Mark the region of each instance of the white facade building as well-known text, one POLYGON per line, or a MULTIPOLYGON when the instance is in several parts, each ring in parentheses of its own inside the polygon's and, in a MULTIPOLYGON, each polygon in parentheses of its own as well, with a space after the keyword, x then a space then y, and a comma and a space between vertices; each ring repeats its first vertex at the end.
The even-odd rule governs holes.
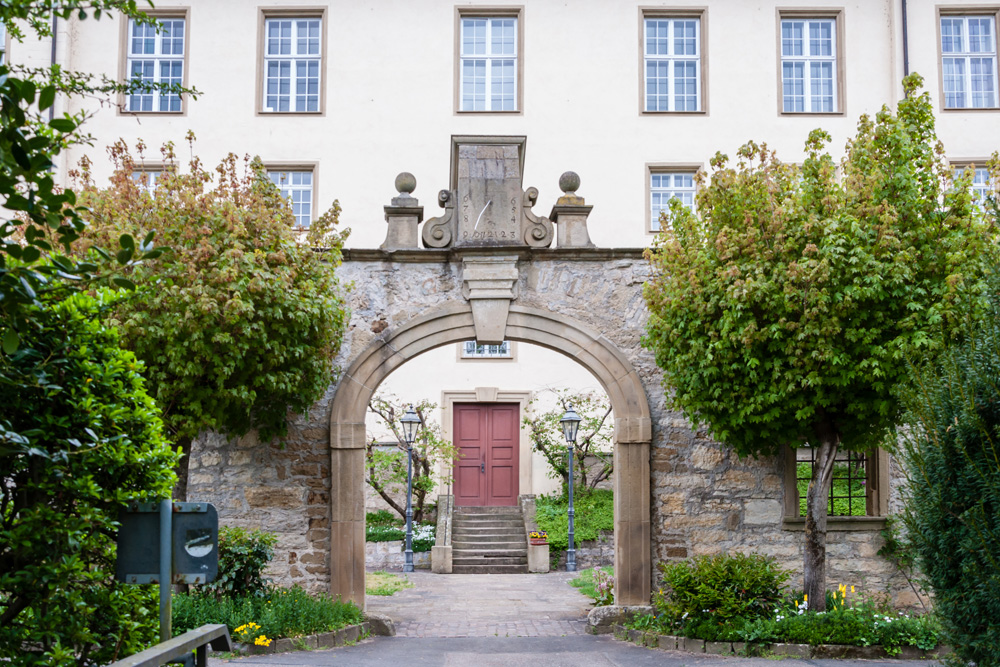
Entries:
MULTIPOLYGON (((527 137, 523 185, 539 188, 538 210, 545 211, 559 197, 558 177, 569 169, 582 176, 581 193, 594 208, 588 222, 591 239, 599 247, 648 247, 658 227, 657 211, 673 196, 691 205, 696 191, 693 176, 718 150, 732 155, 747 140, 766 141, 784 161, 800 162, 808 131, 821 126, 833 135, 832 152, 840 155, 859 118, 899 101, 904 72, 920 72, 936 106, 939 135, 955 165, 978 164, 1000 147, 1000 88, 998 84, 998 5, 993 0, 796 0, 792 2, 726 0, 637 2, 622 0, 526 0, 521 4, 450 3, 432 0, 338 2, 215 0, 160 0, 150 13, 163 23, 162 32, 118 18, 58 23, 55 43, 7 43, 11 61, 44 66, 54 59, 68 69, 183 83, 200 91, 198 99, 152 94, 116 100, 109 107, 85 98, 58 102, 57 112, 87 109, 95 113, 85 126, 95 145, 67 151, 58 170, 63 177, 85 152, 93 159, 97 182, 110 173, 111 164, 101 159, 108 145, 121 137, 132 147, 141 138, 155 157, 162 141, 181 143, 188 129, 197 134, 196 152, 209 165, 231 152, 261 156, 279 187, 292 197, 297 221, 305 226, 338 198, 343 208, 342 222, 352 230, 347 248, 378 247, 387 233, 382 208, 395 193, 392 181, 401 170, 415 174, 427 218, 437 214, 436 192, 448 186, 451 135, 515 135, 527 137)), ((454 347, 438 349, 410 363, 387 383, 397 396, 413 392, 444 403, 445 393, 488 387, 529 393, 544 387, 597 387, 593 378, 558 355, 521 345, 513 360, 467 359, 454 347)), ((546 490, 536 473, 523 489, 546 490)), ((985 188, 985 171, 976 180, 985 188)))

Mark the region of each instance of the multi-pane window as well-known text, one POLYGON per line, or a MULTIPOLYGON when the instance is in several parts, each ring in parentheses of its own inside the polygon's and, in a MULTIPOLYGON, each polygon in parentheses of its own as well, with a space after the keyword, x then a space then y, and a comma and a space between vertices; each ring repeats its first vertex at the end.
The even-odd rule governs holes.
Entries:
POLYGON ((268 175, 271 180, 279 189, 284 197, 290 201, 295 218, 296 226, 300 228, 308 228, 312 220, 313 204, 313 175, 312 171, 301 170, 297 171, 287 170, 288 171, 269 170, 268 175))
POLYGON ((687 18, 646 18, 644 24, 645 111, 701 111, 701 51, 700 18, 687 18))
POLYGON ((497 345, 487 345, 479 343, 476 341, 465 341, 462 348, 462 358, 503 358, 508 359, 512 357, 511 347, 509 342, 505 341, 497 345))
POLYGON ((131 173, 133 179, 141 189, 151 193, 155 192, 158 181, 163 172, 158 169, 145 169, 143 170, 135 170, 131 173))
POLYGON ((180 95, 155 89, 143 88, 142 84, 167 84, 182 85, 183 79, 186 22, 184 18, 158 18, 161 27, 131 19, 128 26, 126 74, 129 79, 140 84, 138 90, 128 96, 126 107, 129 112, 182 112, 180 95))
POLYGON ((461 22, 460 51, 460 111, 517 111, 517 68, 518 46, 516 17, 462 17, 461 22))
POLYGON ((320 112, 321 65, 322 53, 321 36, 322 18, 269 18, 265 20, 265 29, 263 111, 268 112, 320 112))
POLYGON ((661 230, 660 221, 661 212, 670 210, 670 199, 678 199, 686 208, 693 209, 696 189, 693 172, 674 172, 660 173, 652 172, 650 176, 650 227, 652 232, 661 230))
POLYGON ((996 108, 998 104, 996 27, 994 16, 941 16, 941 39, 942 67, 945 108, 996 108))
POLYGON ((781 72, 782 112, 831 113, 838 111, 836 19, 784 19, 780 21, 781 41, 781 72))
MULTIPOLYGON (((828 512, 830 516, 865 516, 869 514, 869 476, 867 470, 868 462, 873 453, 838 451, 835 458, 831 485, 828 497, 828 512)), ((805 517, 807 494, 815 462, 815 449, 808 447, 803 447, 796 450, 796 483, 799 500, 799 515, 805 517)))
POLYGON ((975 167, 973 171, 971 189, 974 200, 981 206, 985 204, 988 196, 994 194, 993 186, 990 181, 990 176, 989 169, 985 167, 975 167))
POLYGON ((7 34, 7 30, 4 23, 0 21, 0 65, 4 65, 7 64, 6 42, 7 34))

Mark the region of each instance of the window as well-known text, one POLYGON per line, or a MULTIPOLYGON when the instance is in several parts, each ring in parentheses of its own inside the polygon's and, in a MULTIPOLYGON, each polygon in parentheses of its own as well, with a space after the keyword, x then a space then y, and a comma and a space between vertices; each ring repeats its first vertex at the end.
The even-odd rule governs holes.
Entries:
POLYGON ((781 110, 785 113, 839 113, 837 18, 781 18, 780 23, 781 85, 781 110))
POLYGON ((464 15, 459 18, 459 111, 502 112, 519 111, 519 16, 472 16, 464 15))
POLYGON ((702 24, 700 17, 669 18, 665 17, 644 18, 643 24, 644 64, 644 112, 693 112, 702 111, 702 66, 701 62, 702 24))
POLYGON ((498 345, 487 345, 481 344, 476 341, 465 341, 461 346, 461 358, 466 359, 511 359, 513 356, 511 342, 505 341, 498 345))
POLYGON ((993 194, 993 187, 990 181, 989 169, 985 167, 975 167, 973 177, 971 188, 974 198, 980 206, 984 205, 988 196, 993 194))
MULTIPOLYGON (((872 517, 883 517, 888 513, 889 467, 889 457, 881 448, 865 452, 838 451, 835 460, 831 486, 827 500, 827 508, 832 525, 839 521, 841 529, 851 527, 860 528, 872 517)), ((801 528, 806 514, 806 499, 815 459, 815 451, 807 445, 796 449, 786 448, 785 528, 801 528)), ((876 528, 878 524, 867 524, 867 528, 876 528)))
POLYGON ((940 16, 942 79, 945 109, 994 108, 998 107, 997 88, 997 60, 996 21, 994 16, 940 16))
POLYGON ((283 197, 290 200, 295 219, 296 226, 300 228, 308 228, 312 220, 313 202, 313 185, 314 175, 312 171, 306 170, 268 170, 268 175, 271 180, 279 189, 283 197))
POLYGON ((132 171, 132 178, 142 190, 151 193, 155 192, 159 178, 163 173, 161 169, 141 169, 132 171))
POLYGON ((696 188, 695 177, 696 169, 681 171, 658 171, 651 169, 649 173, 649 218, 648 231, 653 232, 660 231, 660 212, 670 210, 670 199, 677 199, 687 208, 694 210, 696 188))
POLYGON ((4 23, 0 21, 0 65, 7 65, 7 30, 4 23))
POLYGON ((285 17, 272 17, 264 19, 263 112, 319 113, 321 109, 322 17, 299 18, 285 17))
MULTIPOLYGON (((126 76, 128 80, 146 83, 183 85, 184 78, 185 40, 186 19, 182 17, 155 17, 161 23, 160 27, 132 19, 128 21, 126 53, 126 76)), ((182 112, 182 98, 177 94, 152 89, 140 90, 127 96, 126 110, 130 112, 182 112)))

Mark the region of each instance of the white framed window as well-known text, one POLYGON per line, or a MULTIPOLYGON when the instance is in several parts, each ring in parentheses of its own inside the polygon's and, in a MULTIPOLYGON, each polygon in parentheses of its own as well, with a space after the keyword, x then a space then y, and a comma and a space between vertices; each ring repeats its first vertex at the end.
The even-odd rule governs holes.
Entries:
POLYGON ((299 113, 320 112, 322 48, 322 17, 297 18, 284 17, 264 18, 264 57, 262 110, 267 113, 286 112, 299 113))
POLYGON ((313 191, 314 173, 309 170, 268 170, 268 176, 281 192, 282 196, 290 201, 295 218, 296 226, 300 228, 308 228, 312 220, 313 208, 313 191))
POLYGON ((485 345, 473 340, 462 343, 460 349, 460 356, 464 359, 511 359, 513 355, 511 343, 509 341, 505 341, 498 345, 485 345))
POLYGON ((2 22, 0 22, 0 65, 7 65, 7 32, 6 25, 2 22))
POLYGON ((944 108, 949 109, 976 108, 997 108, 998 102, 996 21, 994 16, 965 16, 948 15, 940 17, 942 71, 942 82, 944 97, 944 108))
POLYGON ((644 62, 644 111, 655 112, 702 111, 701 19, 697 17, 673 18, 644 18, 643 26, 644 62))
POLYGON ((461 16, 460 21, 459 60, 459 111, 518 111, 518 16, 487 17, 483 16, 461 16))
POLYGON ((156 189, 158 181, 163 172, 161 169, 140 169, 132 171, 132 178, 141 189, 152 194, 156 189))
POLYGON ((783 18, 780 22, 781 84, 782 113, 835 113, 839 111, 838 68, 837 20, 833 18, 783 18))
POLYGON ((663 172, 651 171, 649 175, 650 231, 656 232, 661 230, 660 221, 660 212, 670 210, 670 199, 677 199, 688 209, 694 210, 696 188, 694 171, 685 171, 663 172))
MULTIPOLYGON (((129 80, 144 83, 171 84, 182 85, 184 77, 186 19, 181 17, 157 17, 161 27, 131 19, 128 24, 126 52, 126 76, 129 80)), ((126 110, 130 112, 182 112, 182 101, 179 95, 155 90, 140 90, 127 96, 126 110)))

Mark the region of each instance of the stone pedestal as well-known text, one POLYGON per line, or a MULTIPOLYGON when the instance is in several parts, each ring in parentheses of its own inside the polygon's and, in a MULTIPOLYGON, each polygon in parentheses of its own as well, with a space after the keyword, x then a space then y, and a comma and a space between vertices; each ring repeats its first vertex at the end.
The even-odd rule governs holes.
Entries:
POLYGON ((576 192, 580 184, 580 179, 576 172, 566 172, 560 177, 559 184, 564 193, 557 201, 551 212, 549 217, 556 227, 556 236, 557 246, 561 248, 595 248, 589 237, 587 226, 587 219, 593 207, 586 205, 583 197, 578 196, 576 192))
POLYGON ((423 207, 419 206, 418 200, 410 195, 416 186, 416 180, 410 173, 404 172, 397 176, 395 184, 400 195, 391 199, 391 205, 384 207, 386 221, 388 226, 386 238, 380 248, 384 250, 415 249, 419 247, 418 226, 423 219, 423 207))

